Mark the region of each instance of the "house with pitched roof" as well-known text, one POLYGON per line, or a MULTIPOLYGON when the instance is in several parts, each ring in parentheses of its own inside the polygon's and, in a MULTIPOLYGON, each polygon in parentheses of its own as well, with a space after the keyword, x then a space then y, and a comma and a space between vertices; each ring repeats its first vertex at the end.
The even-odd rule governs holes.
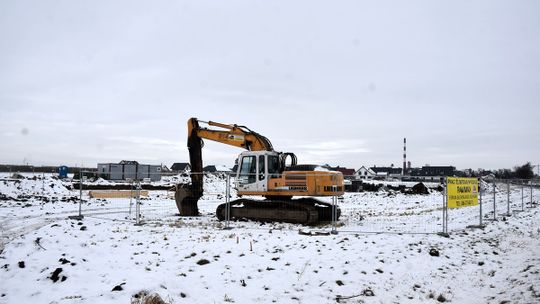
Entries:
POLYGON ((369 168, 364 167, 366 166, 362 166, 361 168, 357 170, 354 174, 357 180, 369 180, 373 179, 376 175, 376 173, 372 170, 369 168))
POLYGON ((189 163, 174 163, 171 167, 171 171, 181 173, 186 172, 191 170, 191 167, 189 163))

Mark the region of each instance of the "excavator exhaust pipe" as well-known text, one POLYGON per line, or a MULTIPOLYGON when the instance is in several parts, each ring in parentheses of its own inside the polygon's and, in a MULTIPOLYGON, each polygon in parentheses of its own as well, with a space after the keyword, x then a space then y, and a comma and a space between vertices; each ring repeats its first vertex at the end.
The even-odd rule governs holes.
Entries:
POLYGON ((198 201, 202 195, 188 185, 177 185, 175 193, 175 199, 177 207, 179 211, 180 216, 199 216, 198 205, 198 201))

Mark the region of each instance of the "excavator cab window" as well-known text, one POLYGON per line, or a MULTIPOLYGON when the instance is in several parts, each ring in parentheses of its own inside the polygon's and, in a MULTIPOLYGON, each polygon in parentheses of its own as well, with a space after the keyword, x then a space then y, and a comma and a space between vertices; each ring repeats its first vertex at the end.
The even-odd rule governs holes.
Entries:
POLYGON ((275 178, 279 177, 280 171, 280 163, 279 156, 273 155, 268 155, 268 173, 270 178, 275 178))
POLYGON ((244 156, 242 159, 239 176, 239 182, 242 184, 250 184, 255 182, 256 180, 256 156, 244 156))
POLYGON ((259 167, 258 165, 259 176, 259 180, 264 180, 266 176, 265 175, 265 157, 264 155, 260 155, 259 157, 258 155, 258 159, 259 167))

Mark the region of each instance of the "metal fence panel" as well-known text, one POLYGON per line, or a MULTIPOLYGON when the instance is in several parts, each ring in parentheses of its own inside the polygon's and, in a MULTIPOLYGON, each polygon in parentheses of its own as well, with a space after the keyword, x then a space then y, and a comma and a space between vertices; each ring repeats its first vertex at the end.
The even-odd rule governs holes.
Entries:
POLYGON ((418 233, 436 233, 443 231, 442 211, 444 198, 439 183, 423 183, 421 187, 418 182, 403 182, 395 180, 390 181, 384 180, 360 180, 360 184, 354 189, 358 192, 348 192, 339 200, 342 211, 342 218, 340 222, 340 231, 363 232, 418 233))
MULTIPOLYGON (((180 217, 174 197, 176 184, 187 184, 191 181, 189 174, 164 174, 160 182, 109 182, 89 179, 86 183, 96 185, 102 183, 105 188, 110 187, 119 191, 136 191, 139 186, 143 192, 148 190, 148 196, 140 195, 139 199, 126 197, 92 198, 87 186, 83 186, 81 210, 81 215, 113 220, 130 221, 136 223, 148 223, 194 225, 212 228, 257 229, 289 229, 325 231, 331 233, 345 232, 362 233, 428 233, 451 232, 470 228, 479 224, 488 224, 492 220, 505 220, 516 212, 524 211, 537 205, 540 185, 527 181, 511 180, 498 180, 480 181, 480 189, 481 199, 478 206, 449 209, 445 209, 445 193, 443 185, 436 183, 427 183, 392 181, 362 181, 349 189, 342 196, 332 195, 316 198, 322 205, 339 207, 328 211, 332 212, 330 220, 314 225, 307 225, 273 222, 264 223, 253 221, 230 221, 227 216, 246 204, 235 205, 234 202, 240 199, 249 199, 260 208, 269 202, 262 196, 239 196, 237 189, 241 180, 224 173, 202 173, 204 189, 203 194, 198 203, 199 217, 180 217), (225 218, 219 221, 215 210, 224 203, 227 211, 225 218)), ((270 211, 284 214, 298 212, 283 205, 272 205, 271 210, 259 209, 261 219, 270 211)), ((292 189, 302 189, 302 178, 298 177, 289 179, 292 189)), ((329 188, 336 189, 341 185, 334 184, 329 188)), ((316 178, 317 172, 313 172, 312 176, 316 178)))

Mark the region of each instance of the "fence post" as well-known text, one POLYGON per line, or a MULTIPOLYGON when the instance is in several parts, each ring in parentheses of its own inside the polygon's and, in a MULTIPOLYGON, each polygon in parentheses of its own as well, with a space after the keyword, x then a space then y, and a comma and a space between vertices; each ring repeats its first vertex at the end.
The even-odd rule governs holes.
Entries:
POLYGON ((337 197, 336 193, 337 191, 337 187, 338 186, 334 185, 332 187, 334 194, 332 197, 332 214, 331 212, 332 218, 332 225, 331 234, 338 234, 336 223, 337 221, 337 197))
POLYGON ((447 177, 443 178, 444 188, 442 200, 443 204, 442 209, 442 232, 437 233, 438 235, 446 237, 449 237, 447 224, 448 226, 448 202, 447 198, 448 194, 447 189, 447 177))
POLYGON ((506 212, 505 216, 511 216, 510 209, 510 182, 511 181, 507 180, 507 214, 506 212))
POLYGON ((445 186, 446 184, 445 191, 446 195, 445 196, 445 215, 446 213, 445 220, 446 224, 445 225, 445 233, 448 237, 448 217, 449 219, 448 210, 448 189, 447 176, 445 179, 445 186))
POLYGON ((225 192, 226 199, 225 214, 226 226, 222 229, 229 230, 233 228, 231 227, 230 226, 230 213, 231 209, 230 202, 230 175, 231 174, 227 173, 226 184, 226 194, 225 192))
POLYGON ((482 217, 483 217, 482 210, 483 201, 482 198, 482 180, 480 177, 479 182, 479 197, 480 203, 479 201, 480 209, 480 217, 479 224, 480 228, 482 228, 484 227, 482 221, 483 220, 482 217))
POLYGON ((523 180, 521 184, 522 188, 521 186, 522 194, 522 210, 520 211, 524 211, 524 187, 523 180))
POLYGON ((83 181, 83 173, 82 168, 79 172, 79 190, 80 194, 79 201, 79 206, 78 215, 74 216, 70 216, 67 218, 77 220, 81 220, 85 217, 82 214, 82 199, 83 181))
POLYGON ((532 179, 530 182, 530 208, 533 208, 533 188, 532 179))
POLYGON ((494 179, 493 184, 493 221, 496 221, 496 183, 494 179))
POLYGON ((136 195, 136 209, 135 207, 136 213, 136 224, 134 225, 138 226, 142 225, 140 218, 140 207, 141 203, 140 200, 141 186, 139 182, 137 180, 136 195))
POLYGON ((79 216, 82 217, 81 210, 82 212, 82 193, 84 181, 84 176, 81 170, 80 183, 80 192, 79 209, 79 216))
POLYGON ((133 181, 131 181, 130 184, 130 198, 129 211, 128 216, 129 214, 129 219, 131 219, 132 204, 133 194, 133 181))
POLYGON ((446 213, 445 205, 446 207, 446 202, 445 202, 447 194, 446 185, 445 183, 444 187, 442 201, 443 205, 442 206, 442 230, 441 234, 445 235, 445 225, 446 221, 445 220, 446 213))

